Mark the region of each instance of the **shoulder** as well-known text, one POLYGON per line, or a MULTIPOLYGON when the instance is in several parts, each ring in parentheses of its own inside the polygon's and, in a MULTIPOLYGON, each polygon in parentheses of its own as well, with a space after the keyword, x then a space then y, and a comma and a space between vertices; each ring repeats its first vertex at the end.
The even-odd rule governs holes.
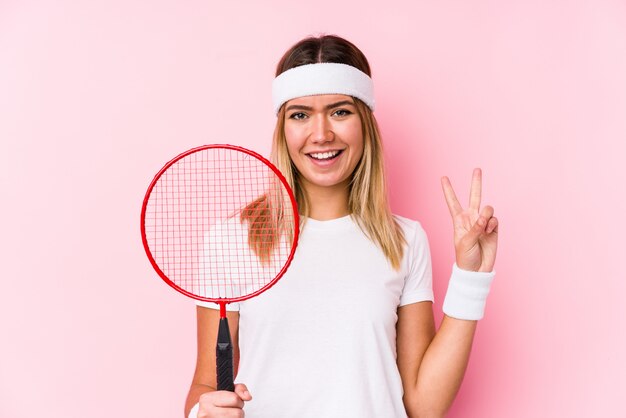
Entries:
POLYGON ((413 229, 416 225, 420 225, 420 222, 417 220, 398 215, 399 214, 392 214, 394 220, 404 228, 409 228, 413 227, 413 229))
POLYGON ((393 213, 393 218, 401 228, 404 234, 406 240, 409 245, 414 244, 418 240, 423 240, 427 239, 426 233, 421 223, 417 220, 405 217, 393 213))

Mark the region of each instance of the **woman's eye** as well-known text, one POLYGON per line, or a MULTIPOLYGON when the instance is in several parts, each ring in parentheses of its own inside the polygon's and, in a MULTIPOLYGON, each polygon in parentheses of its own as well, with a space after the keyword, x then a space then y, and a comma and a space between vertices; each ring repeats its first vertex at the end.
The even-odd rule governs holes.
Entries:
POLYGON ((290 118, 293 119, 298 120, 303 119, 307 116, 305 114, 301 112, 297 112, 290 115, 290 118))
POLYGON ((338 116, 346 116, 350 114, 351 114, 351 112, 347 110, 343 109, 340 109, 335 112, 335 114, 338 116))

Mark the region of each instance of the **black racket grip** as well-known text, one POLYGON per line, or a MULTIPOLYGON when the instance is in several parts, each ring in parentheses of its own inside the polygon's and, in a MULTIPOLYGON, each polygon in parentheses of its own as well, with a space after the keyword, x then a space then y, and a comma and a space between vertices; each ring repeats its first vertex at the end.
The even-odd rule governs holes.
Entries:
POLYGON ((233 347, 230 334, 227 318, 220 318, 220 321, 216 348, 217 376, 217 390, 225 390, 234 392, 234 374, 233 351, 233 347))

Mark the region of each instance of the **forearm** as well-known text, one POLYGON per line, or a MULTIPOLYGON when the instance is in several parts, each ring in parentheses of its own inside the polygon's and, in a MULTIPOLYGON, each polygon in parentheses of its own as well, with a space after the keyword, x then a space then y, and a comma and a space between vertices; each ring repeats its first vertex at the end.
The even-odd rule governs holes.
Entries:
POLYGON ((186 401, 185 406, 185 417, 187 417, 190 411, 195 404, 199 402, 200 396, 204 393, 217 390, 210 386, 206 385, 193 383, 190 388, 186 401))
POLYGON ((407 405, 407 411, 411 418, 420 418, 443 417, 451 405, 461 385, 468 363, 477 323, 475 320, 460 320, 445 315, 441 325, 427 349, 420 365, 414 390, 416 395, 410 397, 414 401, 412 405, 407 405))

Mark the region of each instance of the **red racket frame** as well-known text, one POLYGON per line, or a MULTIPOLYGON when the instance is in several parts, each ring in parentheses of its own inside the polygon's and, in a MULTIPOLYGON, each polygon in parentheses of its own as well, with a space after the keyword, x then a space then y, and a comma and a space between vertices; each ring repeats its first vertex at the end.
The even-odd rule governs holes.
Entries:
POLYGON ((151 264, 157 273, 166 283, 177 291, 185 295, 194 299, 220 304, 220 309, 222 316, 225 316, 225 304, 242 301, 253 297, 265 291, 274 285, 284 274, 288 268, 293 258, 297 245, 299 234, 299 218, 296 200, 292 190, 287 181, 280 171, 268 160, 257 153, 245 148, 228 144, 210 144, 193 148, 180 154, 167 163, 155 176, 149 186, 143 201, 141 216, 141 232, 143 245, 149 260, 151 264), (276 175, 284 186, 288 194, 291 201, 294 213, 294 233, 291 251, 283 267, 274 279, 261 288, 252 293, 241 296, 230 298, 209 298, 196 295, 180 287, 169 279, 160 268, 153 257, 148 244, 145 229, 145 218, 147 205, 152 191, 154 187, 162 175, 175 163, 188 155, 211 148, 216 148, 229 149, 243 152, 265 163, 276 175))

